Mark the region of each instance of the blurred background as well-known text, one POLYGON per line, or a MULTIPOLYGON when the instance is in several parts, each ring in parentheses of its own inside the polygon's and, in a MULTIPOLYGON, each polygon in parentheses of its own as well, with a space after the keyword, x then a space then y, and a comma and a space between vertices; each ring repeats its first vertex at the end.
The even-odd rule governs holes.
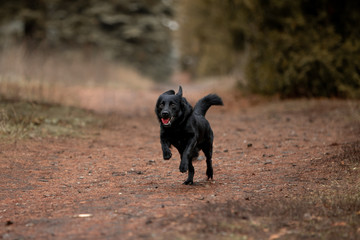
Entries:
POLYGON ((229 0, 220 1, 214 0, 77 0, 9 0, 0 2, 0 93, 2 97, 65 102, 79 100, 70 100, 69 95, 77 95, 77 91, 58 90, 69 86, 86 87, 106 86, 111 89, 148 89, 160 84, 204 82, 229 78, 239 91, 249 94, 274 95, 284 98, 295 97, 327 97, 360 98, 360 1, 320 0, 316 1, 304 0, 295 1, 229 0))

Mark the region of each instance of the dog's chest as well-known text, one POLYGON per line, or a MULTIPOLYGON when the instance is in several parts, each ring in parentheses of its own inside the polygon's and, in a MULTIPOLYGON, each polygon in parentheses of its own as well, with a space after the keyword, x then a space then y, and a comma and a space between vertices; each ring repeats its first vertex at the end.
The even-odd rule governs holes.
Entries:
POLYGON ((166 137, 172 145, 177 146, 186 144, 191 137, 191 133, 189 133, 183 130, 174 130, 172 131, 167 131, 165 135, 166 137))

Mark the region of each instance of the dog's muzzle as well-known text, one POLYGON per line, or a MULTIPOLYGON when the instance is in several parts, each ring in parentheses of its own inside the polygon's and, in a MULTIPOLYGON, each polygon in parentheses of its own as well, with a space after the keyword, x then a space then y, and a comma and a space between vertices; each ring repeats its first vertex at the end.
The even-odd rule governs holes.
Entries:
POLYGON ((161 114, 161 121, 164 126, 170 126, 172 121, 174 118, 175 117, 171 117, 169 113, 170 112, 164 111, 161 114))

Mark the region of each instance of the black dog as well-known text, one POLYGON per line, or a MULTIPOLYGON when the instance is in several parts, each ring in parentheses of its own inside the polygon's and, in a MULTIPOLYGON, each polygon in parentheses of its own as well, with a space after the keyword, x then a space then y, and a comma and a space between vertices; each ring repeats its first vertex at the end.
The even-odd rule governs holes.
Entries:
POLYGON ((161 129, 160 136, 161 144, 163 153, 163 157, 166 161, 171 158, 172 154, 170 150, 171 145, 175 146, 181 155, 180 172, 185 172, 189 170, 187 179, 183 184, 193 184, 193 177, 195 172, 192 163, 193 158, 197 158, 201 149, 205 153, 207 168, 206 174, 209 180, 213 178, 212 158, 213 138, 213 133, 209 123, 205 118, 205 115, 208 109, 213 105, 223 105, 221 98, 214 94, 210 94, 199 100, 193 108, 182 95, 182 89, 180 85, 177 95, 174 90, 170 90, 160 95, 156 104, 155 111, 159 120, 161 129))

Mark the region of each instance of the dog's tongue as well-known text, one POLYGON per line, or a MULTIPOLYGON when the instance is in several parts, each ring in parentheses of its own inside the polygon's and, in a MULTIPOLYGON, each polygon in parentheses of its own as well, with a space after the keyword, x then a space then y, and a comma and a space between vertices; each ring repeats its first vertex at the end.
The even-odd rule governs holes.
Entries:
POLYGON ((170 118, 167 119, 161 118, 162 123, 164 124, 168 124, 170 120, 170 118))

